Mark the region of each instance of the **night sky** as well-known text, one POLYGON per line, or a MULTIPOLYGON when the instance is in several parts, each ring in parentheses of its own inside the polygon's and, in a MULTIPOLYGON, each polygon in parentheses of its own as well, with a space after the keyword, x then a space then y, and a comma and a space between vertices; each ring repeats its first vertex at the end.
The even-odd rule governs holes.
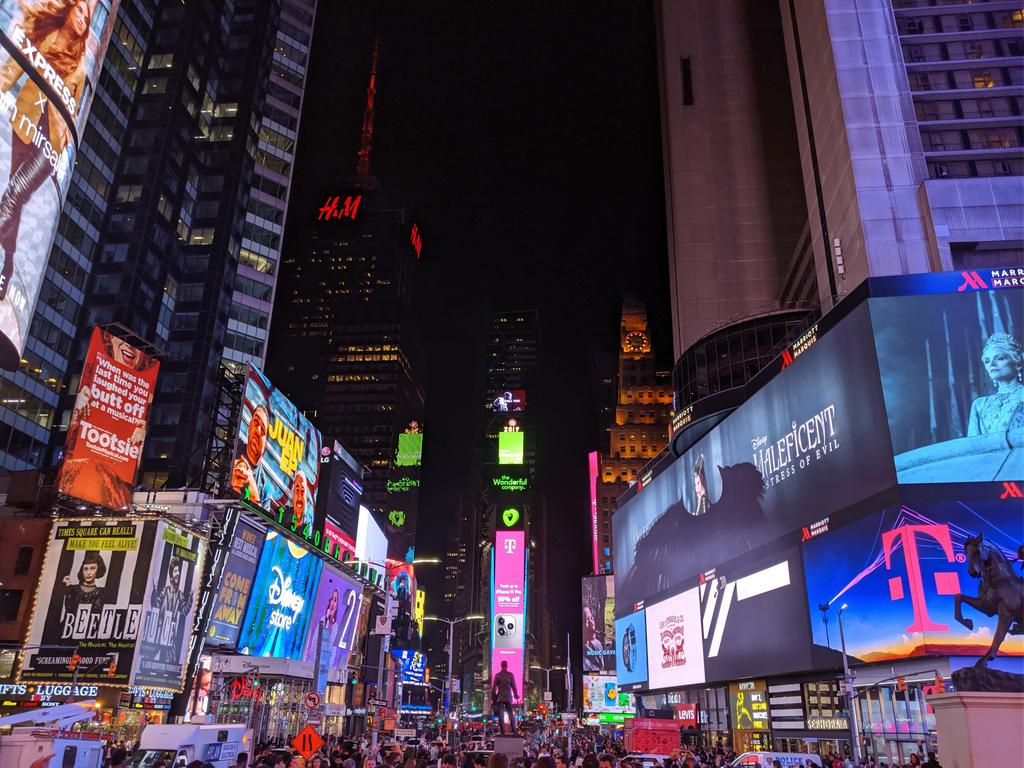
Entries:
MULTIPOLYGON (((562 630, 579 637, 579 577, 590 570, 586 452, 597 447, 599 431, 589 356, 594 339, 616 344, 622 293, 632 291, 646 301, 661 366, 671 366, 661 142, 653 15, 649 4, 629 0, 570 3, 467 4, 320 0, 284 247, 290 251, 305 248, 308 213, 325 183, 353 173, 374 34, 382 38, 372 168, 392 206, 408 208, 420 226, 424 241, 417 288, 417 312, 426 359, 426 432, 417 555, 440 557, 465 479, 480 393, 483 340, 489 310, 538 308, 541 322, 541 383, 528 398, 538 420, 538 489, 546 499, 551 528, 551 601, 562 630)), ((441 568, 424 566, 418 575, 428 590, 428 612, 440 611, 441 568)))

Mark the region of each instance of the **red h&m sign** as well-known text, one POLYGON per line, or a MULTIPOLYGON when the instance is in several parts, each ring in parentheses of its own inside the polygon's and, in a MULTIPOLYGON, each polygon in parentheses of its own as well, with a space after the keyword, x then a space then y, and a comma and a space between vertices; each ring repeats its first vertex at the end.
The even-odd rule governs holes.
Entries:
POLYGON ((361 201, 361 195, 353 196, 350 195, 345 197, 343 203, 340 196, 329 196, 320 208, 318 212, 317 221, 328 221, 346 219, 355 220, 361 201))
POLYGON ((422 237, 418 228, 418 224, 413 223, 410 233, 410 241, 416 254, 417 258, 419 258, 421 254, 422 244, 422 237))

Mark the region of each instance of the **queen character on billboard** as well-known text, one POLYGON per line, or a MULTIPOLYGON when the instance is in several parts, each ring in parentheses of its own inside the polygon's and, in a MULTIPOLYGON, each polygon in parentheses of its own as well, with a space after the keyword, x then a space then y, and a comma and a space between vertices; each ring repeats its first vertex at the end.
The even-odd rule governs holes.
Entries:
POLYGON ((968 437, 992 433, 1007 433, 1013 425, 1024 426, 1024 386, 1022 382, 1022 365, 1024 361, 1024 352, 1019 342, 1008 333, 995 333, 987 340, 982 353, 982 364, 996 389, 995 393, 976 398, 972 403, 968 424, 968 437))

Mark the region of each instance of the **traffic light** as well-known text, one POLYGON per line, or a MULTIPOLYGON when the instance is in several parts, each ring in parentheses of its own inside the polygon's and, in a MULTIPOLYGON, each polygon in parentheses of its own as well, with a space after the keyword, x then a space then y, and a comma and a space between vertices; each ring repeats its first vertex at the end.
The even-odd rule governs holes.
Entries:
POLYGON ((937 694, 944 693, 946 690, 945 682, 942 676, 936 673, 934 684, 934 693, 937 694))
POLYGON ((906 692, 907 689, 905 679, 904 677, 896 677, 896 690, 899 692, 906 692))
POLYGON ((112 658, 109 663, 107 669, 107 675, 109 679, 115 677, 117 669, 117 662, 115 658, 112 658))
POLYGON ((72 654, 67 666, 68 670, 74 672, 80 663, 82 659, 81 655, 76 652, 72 654))

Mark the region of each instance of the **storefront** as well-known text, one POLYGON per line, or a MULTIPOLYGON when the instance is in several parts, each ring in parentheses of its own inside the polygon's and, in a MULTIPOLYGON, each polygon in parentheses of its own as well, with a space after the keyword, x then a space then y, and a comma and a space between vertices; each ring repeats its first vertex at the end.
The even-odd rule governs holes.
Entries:
POLYGON ((842 701, 839 681, 833 678, 820 679, 793 679, 769 683, 768 688, 769 715, 772 732, 772 748, 777 751, 819 755, 823 758, 850 753, 850 721, 842 701))
POLYGON ((727 748, 731 743, 728 691, 726 687, 714 687, 670 692, 658 697, 644 696, 644 702, 663 700, 666 706, 674 711, 674 716, 681 724, 681 742, 684 746, 703 749, 727 748))

